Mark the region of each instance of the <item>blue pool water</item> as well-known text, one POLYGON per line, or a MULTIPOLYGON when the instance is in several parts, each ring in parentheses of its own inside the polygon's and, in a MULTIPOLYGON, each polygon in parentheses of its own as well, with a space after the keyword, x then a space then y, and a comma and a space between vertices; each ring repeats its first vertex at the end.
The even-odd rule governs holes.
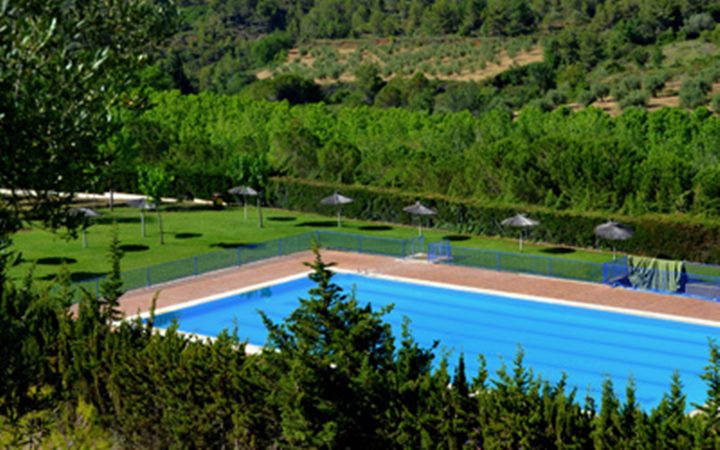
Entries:
MULTIPOLYGON (((556 381, 566 372, 569 385, 577 387, 580 400, 588 393, 599 400, 602 382, 610 376, 619 395, 623 399, 626 382, 631 374, 636 383, 638 400, 646 409, 658 405, 663 393, 668 392, 673 370, 679 371, 689 402, 704 402, 706 386, 699 377, 708 361, 708 339, 720 337, 720 328, 520 299, 509 296, 500 296, 348 274, 337 274, 333 280, 348 292, 355 286, 360 304, 371 303, 375 309, 393 303, 394 309, 386 318, 398 338, 404 316, 411 320, 411 330, 416 340, 427 347, 439 339, 442 349, 450 351, 450 365, 456 364, 458 354, 464 353, 469 376, 473 377, 478 368, 477 355, 484 354, 492 374, 505 362, 511 364, 520 344, 524 350, 526 364, 545 379, 556 381)), ((276 323, 287 317, 314 284, 308 278, 301 278, 269 287, 158 315, 155 326, 165 328, 176 318, 182 331, 216 337, 222 330, 237 327, 239 337, 252 344, 263 345, 267 335, 258 311, 263 311, 276 323)))

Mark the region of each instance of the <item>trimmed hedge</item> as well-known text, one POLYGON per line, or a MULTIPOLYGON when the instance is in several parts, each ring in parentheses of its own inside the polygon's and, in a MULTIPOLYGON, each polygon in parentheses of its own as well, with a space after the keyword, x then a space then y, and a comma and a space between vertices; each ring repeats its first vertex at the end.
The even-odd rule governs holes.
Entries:
MULTIPOLYGON (((516 236, 517 230, 503 228, 500 224, 502 220, 519 212, 526 212, 542 224, 528 231, 529 237, 534 240, 571 246, 608 248, 610 244, 594 237, 593 228, 608 219, 607 213, 582 213, 570 211, 561 211, 535 206, 493 204, 438 195, 405 193, 398 190, 377 188, 355 185, 340 185, 297 179, 272 177, 266 197, 269 205, 280 208, 325 214, 335 211, 331 207, 320 205, 319 200, 337 190, 354 199, 353 203, 343 206, 343 215, 352 218, 411 225, 413 219, 401 209, 419 199, 437 209, 439 214, 431 219, 431 226, 463 233, 516 236)), ((617 249, 629 253, 673 259, 713 263, 720 263, 720 222, 690 216, 672 215, 621 216, 613 213, 612 218, 633 227, 636 232, 631 240, 616 243, 617 249)))
MULTIPOLYGON (((230 177, 220 173, 213 173, 210 171, 198 171, 194 172, 173 170, 174 179, 166 196, 184 199, 195 198, 211 199, 215 193, 221 194, 226 200, 232 200, 233 196, 227 193, 228 189, 234 186, 233 181, 230 177)), ((137 172, 124 172, 117 175, 114 180, 114 187, 116 191, 140 193, 137 172)), ((104 190, 108 188, 106 185, 96 186, 96 189, 104 190)))

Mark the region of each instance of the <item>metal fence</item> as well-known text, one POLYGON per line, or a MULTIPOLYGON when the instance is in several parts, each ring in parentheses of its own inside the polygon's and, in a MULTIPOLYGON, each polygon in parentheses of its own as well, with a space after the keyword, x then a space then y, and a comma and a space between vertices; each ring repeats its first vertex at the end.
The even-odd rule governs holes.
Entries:
MULTIPOLYGON (((151 266, 122 272, 123 290, 129 290, 150 287, 176 280, 200 275, 206 273, 286 255, 310 250, 314 242, 322 248, 399 257, 405 257, 424 251, 424 242, 423 238, 401 239, 369 236, 347 233, 320 230, 298 235, 252 244, 245 245, 151 266)), ((99 296, 101 291, 101 286, 105 276, 76 282, 75 285, 99 296)))
POLYGON ((653 278, 655 288, 651 289, 645 287, 634 278, 626 256, 604 263, 597 263, 566 258, 551 257, 451 246, 448 241, 428 243, 428 262, 457 265, 500 271, 528 274, 606 284, 614 286, 665 293, 683 295, 716 301, 720 301, 720 275, 720 266, 685 263, 686 271, 680 283, 673 281, 673 274, 660 270, 645 270, 641 276, 653 278))
POLYGON ((407 257, 419 253, 424 253, 425 245, 424 238, 420 237, 409 239, 400 239, 362 235, 328 231, 318 231, 316 234, 318 244, 323 248, 335 250, 400 257, 407 257))
POLYGON ((536 275, 601 283, 604 279, 603 264, 563 258, 534 255, 452 246, 447 242, 440 242, 428 244, 428 260, 432 262, 480 268, 492 270, 536 275))

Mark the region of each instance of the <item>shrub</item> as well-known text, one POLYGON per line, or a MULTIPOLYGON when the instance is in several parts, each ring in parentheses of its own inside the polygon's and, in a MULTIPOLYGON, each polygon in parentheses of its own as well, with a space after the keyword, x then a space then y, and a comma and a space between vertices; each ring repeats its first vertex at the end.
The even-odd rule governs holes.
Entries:
POLYGON ((687 18, 682 30, 687 38, 692 39, 697 38, 702 31, 711 30, 715 27, 715 21, 711 15, 707 13, 702 13, 700 14, 696 14, 687 18))
POLYGON ((641 89, 642 84, 640 78, 634 75, 631 75, 626 77, 621 80, 620 85, 629 92, 641 89))
POLYGON ((631 107, 645 107, 648 102, 648 94, 644 91, 640 90, 636 90, 629 93, 619 102, 620 108, 625 109, 631 107))
POLYGON ((643 68, 646 64, 650 58, 650 54, 647 50, 642 47, 637 47, 631 52, 630 57, 637 65, 639 68, 643 68))
POLYGON ((566 97, 561 91, 553 89, 547 92, 545 98, 548 102, 550 104, 554 107, 560 106, 566 102, 566 97))
POLYGON ((720 113, 720 93, 714 95, 711 100, 711 109, 716 113, 720 113))
POLYGON ((658 68, 661 67, 665 59, 665 56, 660 46, 654 46, 651 52, 650 58, 652 62, 653 66, 658 68))
POLYGON ((604 83, 598 82, 592 84, 591 88, 591 92, 593 96, 601 100, 608 96, 610 92, 609 86, 604 83))
POLYGON ((590 91, 583 91, 578 98, 578 103, 579 103, 584 106, 588 106, 593 103, 596 99, 592 92, 590 91))
POLYGON ((683 107, 693 109, 699 106, 704 105, 707 101, 707 93, 709 92, 710 88, 709 84, 702 80, 697 78, 692 78, 684 81, 681 86, 679 93, 681 104, 683 107))
POLYGON ((272 62, 280 62, 285 56, 287 49, 291 48, 293 44, 293 40, 290 34, 285 32, 275 32, 253 42, 250 52, 256 66, 260 66, 268 64, 272 62))
POLYGON ((648 76, 644 79, 643 84, 644 90, 651 94, 653 96, 655 96, 663 89, 668 78, 667 74, 663 73, 659 73, 657 74, 653 74, 648 76))

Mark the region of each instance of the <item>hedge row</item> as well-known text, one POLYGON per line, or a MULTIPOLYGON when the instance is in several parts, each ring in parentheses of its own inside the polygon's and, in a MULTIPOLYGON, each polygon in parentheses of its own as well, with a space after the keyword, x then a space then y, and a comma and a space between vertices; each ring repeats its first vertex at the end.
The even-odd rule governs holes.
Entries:
MULTIPOLYGON (((194 198, 211 199, 214 194, 220 194, 227 200, 231 200, 232 196, 227 193, 228 189, 233 186, 232 179, 223 174, 208 171, 186 172, 182 172, 172 171, 174 179, 170 186, 167 196, 183 199, 190 199, 194 198)), ((123 172, 116 175, 112 183, 115 190, 121 192, 140 192, 137 172, 123 172)), ((107 185, 95 186, 95 190, 105 190, 110 188, 107 185)))
MULTIPOLYGON (((438 213, 431 221, 431 226, 459 233, 517 236, 517 230, 505 229, 499 224, 502 220, 519 212, 527 213, 542 223, 528 232, 530 239, 546 242, 572 246, 609 248, 610 244, 596 238, 593 233, 594 227, 608 219, 606 213, 584 213, 554 210, 542 207, 492 204, 443 196, 406 193, 396 190, 353 185, 340 185, 290 178, 272 178, 267 193, 267 200, 270 205, 280 208, 325 214, 333 212, 331 207, 320 205, 319 200, 337 190, 354 199, 353 203, 343 206, 343 215, 352 218, 403 224, 413 224, 413 218, 403 212, 403 208, 418 200, 437 209, 438 213)), ((631 226, 636 232, 631 240, 615 243, 618 250, 635 254, 674 259, 713 263, 720 263, 720 223, 697 217, 674 215, 621 216, 614 213, 613 219, 631 226)))

